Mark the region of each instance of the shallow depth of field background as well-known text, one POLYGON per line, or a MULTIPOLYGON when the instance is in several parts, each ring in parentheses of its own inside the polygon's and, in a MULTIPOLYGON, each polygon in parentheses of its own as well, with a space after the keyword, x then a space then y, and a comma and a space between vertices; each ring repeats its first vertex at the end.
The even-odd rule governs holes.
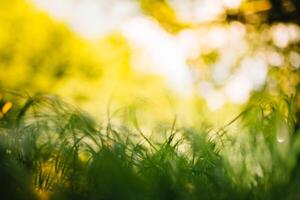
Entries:
POLYGON ((273 199, 277 197, 283 199, 296 199, 300 198, 298 187, 300 179, 300 84, 300 2, 296 0, 0 0, 0 138, 0 176, 6 177, 10 185, 0 179, 0 194, 12 193, 22 199, 22 186, 30 186, 29 190, 40 199, 71 199, 84 197, 92 199, 98 195, 106 199, 117 199, 125 193, 124 199, 170 199, 170 195, 179 199, 229 199, 273 199), (131 189, 130 183, 141 189, 131 189), (118 174, 112 179, 111 174, 118 174))
POLYGON ((188 124, 203 122, 215 125, 221 125, 236 116, 249 101, 261 98, 265 95, 275 97, 279 95, 295 95, 299 77, 300 60, 299 47, 300 33, 298 8, 294 1, 283 1, 282 6, 267 0, 184 0, 99 0, 78 1, 72 0, 55 1, 49 0, 1 0, 0 5, 0 84, 2 88, 22 90, 30 94, 38 92, 56 94, 77 105, 101 120, 105 120, 109 109, 114 118, 127 118, 137 114, 146 126, 151 126, 153 122, 170 122, 176 117, 179 123, 188 124))

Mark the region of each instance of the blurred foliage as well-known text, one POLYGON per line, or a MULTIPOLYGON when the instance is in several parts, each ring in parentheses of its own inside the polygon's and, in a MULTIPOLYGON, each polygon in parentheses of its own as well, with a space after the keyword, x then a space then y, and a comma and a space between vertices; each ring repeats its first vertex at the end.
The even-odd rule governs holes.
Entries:
POLYGON ((176 11, 169 5, 167 0, 139 0, 140 5, 143 11, 148 15, 154 18, 159 22, 161 26, 171 33, 176 33, 183 29, 188 27, 190 26, 188 23, 180 22, 177 17, 176 15, 176 11))
MULTIPOLYGON (((231 21, 235 20, 240 21, 244 23, 267 23, 269 24, 281 22, 290 23, 300 23, 300 4, 298 0, 242 0, 240 5, 236 8, 225 8, 225 18, 221 19, 231 21)), ((180 28, 177 23, 180 21, 176 15, 176 12, 170 4, 168 0, 139 0, 142 8, 149 14, 155 18, 157 18, 159 22, 164 19, 170 27, 171 26, 180 28)), ((191 24, 185 26, 181 26, 181 28, 186 28, 194 25, 191 24)), ((193 0, 191 1, 187 0, 193 4, 193 0)))
POLYGON ((299 24, 300 22, 300 14, 299 16, 300 9, 300 5, 299 1, 295 0, 264 0, 260 1, 250 0, 252 1, 247 1, 242 8, 243 8, 244 12, 245 15, 249 14, 253 14, 263 16, 267 16, 265 17, 261 17, 261 18, 266 20, 267 23, 282 22, 291 22, 299 24))
MULTIPOLYGON (((162 78, 156 76, 143 74, 132 69, 132 50, 124 37, 119 32, 114 32, 94 42, 87 41, 77 35, 68 28, 66 24, 54 20, 30 4, 22 0, 9 1, 5 0, 1 2, 0 22, 1 26, 0 35, 0 85, 3 89, 20 89, 31 94, 37 92, 58 94, 86 110, 102 120, 107 118, 108 106, 115 117, 132 118, 135 112, 144 113, 142 121, 153 123, 150 121, 169 121, 177 116, 179 122, 191 124, 201 121, 206 121, 213 124, 219 124, 231 118, 240 111, 240 106, 226 104, 223 110, 217 111, 217 115, 207 109, 203 100, 196 94, 185 100, 169 91, 162 78)), ((272 39, 266 37, 266 32, 271 32, 272 26, 263 24, 268 21, 262 21, 255 23, 245 20, 241 16, 230 22, 217 20, 209 25, 203 25, 204 29, 211 30, 215 27, 221 28, 240 27, 235 21, 239 20, 245 24, 246 33, 245 40, 249 45, 250 53, 238 55, 230 73, 234 74, 241 60, 257 52, 274 51, 287 58, 291 52, 298 52, 299 47, 298 43, 292 43, 284 48, 279 48, 273 44, 272 39)), ((196 30, 202 25, 184 22, 178 18, 176 11, 168 1, 148 0, 139 1, 143 11, 149 16, 157 20, 161 26, 174 35, 185 29, 196 30)), ((299 82, 299 69, 294 68, 289 60, 285 59, 284 66, 271 68, 264 91, 268 91, 272 95, 296 95, 296 89, 299 82)), ((195 76, 195 89, 200 81, 208 81, 213 83, 214 87, 222 89, 221 85, 213 79, 212 72, 220 60, 226 55, 224 49, 212 47, 205 47, 205 51, 201 52, 199 56, 188 60, 192 72, 195 76)), ((267 1, 244 1, 240 7, 241 11, 257 7, 267 1)), ((242 14, 246 16, 262 15, 259 10, 242 14)), ((231 10, 229 14, 239 12, 231 10)), ((270 9, 263 12, 271 12, 270 9)))
POLYGON ((15 88, 22 87, 36 92, 45 91, 52 91, 56 88, 68 77, 80 76, 84 77, 99 76, 102 68, 87 44, 69 31, 64 24, 60 23, 54 22, 45 14, 37 11, 31 5, 19 0, 13 1, 1 1, 0 24, 1 24, 0 35, 0 61, 1 77, 0 79, 2 87, 8 87, 15 88))
POLYGON ((166 89, 164 81, 160 78, 155 76, 137 73, 131 69, 131 55, 129 46, 123 36, 118 33, 112 33, 96 42, 89 42, 79 37, 67 27, 64 23, 55 21, 44 13, 38 10, 30 4, 22 0, 15 0, 11 1, 1 1, 0 12, 0 22, 1 26, 0 33, 0 68, 2 72, 0 74, 0 87, 3 89, 17 89, 27 93, 55 93, 63 97, 89 111, 98 118, 102 119, 106 117, 109 104, 112 106, 111 111, 120 110, 116 113, 124 119, 128 117, 128 107, 133 109, 138 108, 145 111, 145 121, 164 120, 174 117, 174 111, 165 112, 170 106, 170 100, 173 99, 172 94, 166 89))

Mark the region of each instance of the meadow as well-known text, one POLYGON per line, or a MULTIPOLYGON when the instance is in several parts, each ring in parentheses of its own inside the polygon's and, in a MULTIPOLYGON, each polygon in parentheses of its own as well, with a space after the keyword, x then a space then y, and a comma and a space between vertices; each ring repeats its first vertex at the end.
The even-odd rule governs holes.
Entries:
POLYGON ((104 124, 94 120, 86 113, 64 102, 57 97, 49 95, 36 95, 32 96, 24 95, 15 92, 6 94, 13 106, 2 111, 7 111, 0 121, 1 151, 0 149, 1 199, 103 199, 107 200, 128 199, 238 199, 299 199, 300 167, 300 143, 299 132, 295 128, 295 120, 293 98, 283 98, 279 100, 266 102, 250 106, 234 119, 219 129, 204 126, 182 127, 177 126, 176 120, 172 123, 156 129, 149 138, 145 135, 136 122, 132 128, 108 122, 104 124), (235 129, 229 128, 239 121, 239 126, 235 129))
POLYGON ((228 200, 300 200, 300 3, 296 0, 91 0, 0 0, 0 200, 228 200))

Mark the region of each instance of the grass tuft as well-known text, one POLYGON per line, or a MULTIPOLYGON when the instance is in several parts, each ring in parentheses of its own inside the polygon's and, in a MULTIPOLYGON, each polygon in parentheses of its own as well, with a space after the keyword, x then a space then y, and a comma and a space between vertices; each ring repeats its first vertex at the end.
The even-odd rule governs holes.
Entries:
POLYGON ((100 126, 89 115, 53 96, 38 95, 30 96, 8 93, 12 106, 9 111, 0 120, 0 180, 1 199, 35 199, 74 200, 79 199, 120 200, 169 200, 228 199, 300 199, 300 193, 297 187, 300 183, 300 139, 295 128, 295 120, 292 100, 284 100, 251 106, 226 125, 215 131, 200 127, 177 127, 175 120, 167 131, 154 133, 160 136, 165 135, 163 140, 159 140, 154 137, 148 138, 140 129, 137 122, 133 122, 135 129, 115 125, 110 122, 105 126, 100 126))

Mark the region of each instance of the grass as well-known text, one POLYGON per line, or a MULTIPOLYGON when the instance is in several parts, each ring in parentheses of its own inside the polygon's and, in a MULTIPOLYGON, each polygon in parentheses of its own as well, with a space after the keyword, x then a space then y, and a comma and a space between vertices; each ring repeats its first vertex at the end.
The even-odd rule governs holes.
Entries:
POLYGON ((229 199, 300 199, 300 191, 298 187, 300 183, 300 145, 299 134, 295 128, 296 118, 292 99, 272 101, 250 106, 236 118, 222 128, 214 130, 204 127, 177 127, 175 122, 166 128, 158 129, 155 134, 160 137, 148 137, 141 130, 136 122, 134 128, 108 123, 104 125, 99 125, 87 114, 78 109, 67 104, 56 97, 41 95, 29 96, 9 93, 13 103, 13 108, 0 119, 0 191, 1 199, 35 199, 74 200, 78 199, 105 200, 168 200, 229 199))

